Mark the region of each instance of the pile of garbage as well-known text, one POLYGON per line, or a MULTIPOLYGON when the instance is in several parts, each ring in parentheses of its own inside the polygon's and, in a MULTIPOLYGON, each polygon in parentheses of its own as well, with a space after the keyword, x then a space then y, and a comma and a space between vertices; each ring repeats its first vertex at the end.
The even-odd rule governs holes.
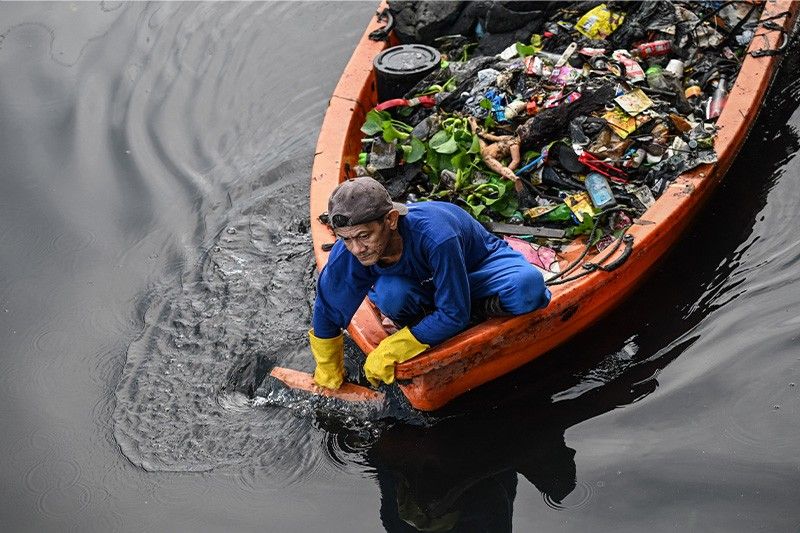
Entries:
POLYGON ((584 234, 598 250, 609 245, 662 194, 672 179, 699 165, 717 162, 714 150, 715 125, 759 21, 760 5, 748 2, 594 2, 390 2, 397 34, 406 41, 397 50, 417 54, 423 49, 434 56, 434 66, 408 87, 385 81, 379 104, 367 114, 358 171, 381 180, 397 202, 441 200, 457 203, 494 231, 556 248, 584 234))

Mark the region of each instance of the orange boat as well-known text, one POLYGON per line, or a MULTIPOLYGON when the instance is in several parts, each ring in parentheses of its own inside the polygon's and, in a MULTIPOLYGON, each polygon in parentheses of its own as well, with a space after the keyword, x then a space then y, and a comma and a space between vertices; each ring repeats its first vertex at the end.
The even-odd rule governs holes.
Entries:
MULTIPOLYGON (((466 330, 445 342, 396 367, 396 382, 414 408, 428 411, 437 409, 456 397, 517 368, 554 348, 585 328, 624 299, 676 241, 725 174, 742 145, 757 115, 780 60, 780 55, 753 56, 748 53, 717 124, 720 129, 715 141, 718 163, 699 167, 678 177, 627 232, 630 236, 626 246, 620 246, 608 260, 613 261, 628 253, 627 259, 613 271, 596 270, 574 281, 551 287, 552 300, 547 308, 526 315, 491 319, 466 330)), ((372 59, 386 47, 396 43, 391 35, 388 43, 369 40, 369 34, 383 25, 376 19, 371 22, 357 46, 331 98, 318 140, 310 187, 310 209, 315 257, 319 270, 325 265, 329 254, 322 247, 334 241, 334 234, 317 219, 327 208, 328 197, 339 182, 353 176, 361 146, 361 128, 366 114, 378 103, 372 59)), ((370 352, 387 335, 375 306, 367 299, 360 306, 348 329, 350 336, 364 352, 370 352)), ((761 20, 769 19, 786 31, 790 30, 800 4, 786 0, 765 2, 761 20)), ((779 48, 787 36, 769 24, 759 26, 749 51, 779 48)), ((561 254, 560 263, 563 268, 581 254, 586 246, 583 242, 574 242, 561 254)))

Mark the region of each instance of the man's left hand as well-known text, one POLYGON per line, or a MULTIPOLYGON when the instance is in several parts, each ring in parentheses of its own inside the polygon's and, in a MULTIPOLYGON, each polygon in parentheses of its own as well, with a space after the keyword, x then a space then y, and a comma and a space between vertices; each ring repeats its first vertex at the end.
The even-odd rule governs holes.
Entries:
POLYGON ((429 345, 419 342, 413 335, 408 327, 405 327, 384 339, 373 351, 368 354, 364 367, 365 376, 375 388, 382 382, 389 384, 394 382, 394 372, 395 364, 406 361, 428 349, 429 345))

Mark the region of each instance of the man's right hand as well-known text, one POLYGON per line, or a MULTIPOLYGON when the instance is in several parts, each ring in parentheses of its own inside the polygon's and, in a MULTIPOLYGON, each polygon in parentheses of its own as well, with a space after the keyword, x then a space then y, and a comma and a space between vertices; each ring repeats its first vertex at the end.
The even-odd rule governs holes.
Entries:
POLYGON ((345 374, 344 370, 343 333, 336 337, 327 339, 323 338, 319 338, 315 336, 313 330, 309 330, 309 338, 311 351, 316 363, 316 368, 314 372, 314 380, 317 385, 330 389, 336 390, 340 387, 344 379, 345 374))

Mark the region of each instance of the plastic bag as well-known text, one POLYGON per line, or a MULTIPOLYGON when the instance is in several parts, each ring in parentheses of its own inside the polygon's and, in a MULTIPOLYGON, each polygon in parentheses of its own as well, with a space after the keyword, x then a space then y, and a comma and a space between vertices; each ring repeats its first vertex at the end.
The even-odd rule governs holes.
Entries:
POLYGON ((577 20, 575 27, 580 33, 589 38, 594 40, 605 39, 621 25, 625 18, 624 14, 618 14, 613 12, 604 4, 600 4, 586 13, 577 20))

